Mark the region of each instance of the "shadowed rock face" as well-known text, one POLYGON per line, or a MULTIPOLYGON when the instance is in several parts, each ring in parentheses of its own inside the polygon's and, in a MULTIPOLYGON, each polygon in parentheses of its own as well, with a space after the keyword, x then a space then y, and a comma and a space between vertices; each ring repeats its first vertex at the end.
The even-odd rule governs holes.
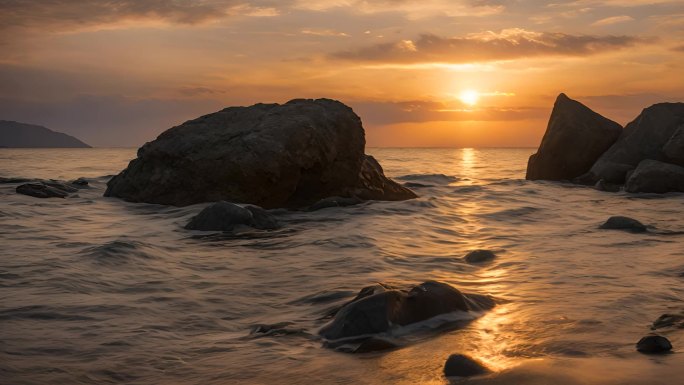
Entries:
POLYGON ((227 202, 221 201, 213 204, 205 208, 188 223, 185 228, 190 230, 211 231, 231 231, 237 226, 242 225, 264 230, 273 230, 280 227, 278 221, 271 215, 260 207, 249 205, 243 207, 227 202))
POLYGON ((109 181, 106 196, 119 197, 129 201, 177 205, 182 206, 202 202, 223 200, 255 204, 266 208, 307 206, 325 197, 335 196, 382 200, 399 200, 415 198, 415 194, 385 177, 376 161, 364 154, 365 138, 360 118, 350 108, 339 102, 326 99, 309 100, 297 99, 284 104, 259 104, 249 107, 233 107, 192 120, 164 132, 155 140, 144 145, 126 169, 109 181))
POLYGON ((546 131, 537 153, 529 158, 526 179, 533 180, 571 180, 587 172, 598 158, 616 141, 623 129, 620 125, 596 113, 582 104, 569 98, 564 94, 560 94, 556 100, 546 131))
POLYGON ((494 307, 494 301, 488 297, 476 295, 464 295, 458 290, 444 283, 433 281, 428 281, 407 291, 386 288, 380 285, 364 288, 353 301, 343 306, 335 315, 334 319, 327 325, 320 330, 319 334, 329 340, 334 340, 368 336, 389 331, 392 327, 409 325, 432 318, 439 315, 459 311, 463 312, 488 309, 494 307))
POLYGON ((606 151, 596 162, 592 167, 589 173, 593 182, 603 179, 608 182, 615 183, 624 183, 627 171, 635 169, 639 163, 647 159, 662 161, 670 159, 675 163, 682 159, 683 155, 677 153, 677 148, 682 149, 681 142, 681 132, 677 133, 678 128, 684 123, 684 103, 660 103, 647 108, 633 121, 627 125, 617 142, 606 151))
POLYGON ((629 192, 664 193, 669 192, 684 191, 684 167, 653 160, 643 160, 638 166, 630 175, 625 186, 625 190, 629 192))

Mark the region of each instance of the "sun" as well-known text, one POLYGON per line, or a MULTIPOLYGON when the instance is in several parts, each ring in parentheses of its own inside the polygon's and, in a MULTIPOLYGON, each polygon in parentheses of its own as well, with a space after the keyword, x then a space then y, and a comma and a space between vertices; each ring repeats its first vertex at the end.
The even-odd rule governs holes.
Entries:
POLYGON ((473 106, 478 102, 480 96, 478 92, 474 90, 468 89, 470 90, 463 90, 460 94, 458 98, 464 103, 468 105, 473 106))

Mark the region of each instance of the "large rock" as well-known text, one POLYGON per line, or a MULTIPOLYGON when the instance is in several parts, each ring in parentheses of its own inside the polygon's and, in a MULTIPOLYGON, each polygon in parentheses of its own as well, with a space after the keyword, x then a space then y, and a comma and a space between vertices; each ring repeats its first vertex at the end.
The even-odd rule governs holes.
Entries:
POLYGON ((569 98, 564 94, 560 94, 556 100, 546 131, 538 151, 529 158, 526 179, 533 180, 571 180, 587 172, 598 158, 615 142, 622 132, 622 127, 617 123, 598 114, 582 104, 569 98))
POLYGON ((489 297, 478 295, 464 294, 447 284, 434 281, 427 281, 408 291, 399 290, 377 285, 363 289, 355 299, 341 308, 335 315, 333 320, 321 329, 319 334, 328 340, 334 340, 354 338, 363 338, 376 334, 390 331, 393 327, 409 325, 432 318, 439 315, 459 311, 463 312, 488 309, 494 307, 494 301, 489 297))
POLYGON ((670 341, 666 338, 662 336, 656 335, 649 335, 644 337, 637 342, 636 347, 639 352, 649 354, 659 354, 666 353, 672 350, 672 345, 670 341))
POLYGON ((625 186, 625 191, 630 192, 665 193, 667 192, 684 191, 684 167, 648 159, 642 161, 630 176, 625 186))
POLYGON ((164 132, 155 140, 144 145, 126 169, 109 181, 105 195, 122 198, 129 201, 177 205, 182 206, 202 202, 223 200, 255 204, 266 208, 307 206, 325 197, 336 196, 380 200, 399 200, 415 198, 414 193, 385 177, 379 165, 372 157, 364 155, 365 137, 360 118, 350 108, 339 102, 327 99, 308 100, 299 99, 283 104, 259 104, 249 107, 233 107, 192 120, 164 132))
POLYGON ((39 198, 65 198, 71 193, 78 191, 76 188, 58 182, 48 181, 37 181, 39 182, 28 183, 17 186, 15 189, 17 193, 39 198))
POLYGON ((633 121, 627 125, 617 142, 608 149, 596 162, 591 168, 587 178, 595 182, 601 179, 613 183, 624 183, 628 171, 636 168, 639 163, 647 159, 663 161, 674 158, 679 158, 678 154, 673 154, 680 140, 676 134, 677 130, 684 122, 684 103, 660 103, 647 108, 633 121))

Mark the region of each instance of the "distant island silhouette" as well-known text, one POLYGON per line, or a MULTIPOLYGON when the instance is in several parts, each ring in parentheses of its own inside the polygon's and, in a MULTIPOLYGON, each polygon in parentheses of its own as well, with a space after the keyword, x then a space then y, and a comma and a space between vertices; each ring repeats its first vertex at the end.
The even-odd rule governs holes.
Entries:
POLYGON ((53 131, 43 126, 29 124, 12 121, 0 120, 0 147, 7 148, 90 148, 91 146, 72 136, 62 133, 53 131))

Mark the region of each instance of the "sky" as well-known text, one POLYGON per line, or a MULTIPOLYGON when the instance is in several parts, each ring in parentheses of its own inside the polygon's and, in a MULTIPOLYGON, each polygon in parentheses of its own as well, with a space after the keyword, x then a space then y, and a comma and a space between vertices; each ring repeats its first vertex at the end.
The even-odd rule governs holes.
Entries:
POLYGON ((231 106, 268 102, 282 103, 295 98, 333 98, 351 106, 363 120, 368 146, 413 147, 534 147, 540 143, 555 97, 562 92, 623 125, 634 119, 642 109, 657 102, 684 101, 684 1, 680 0, 419 0, 198 0, 0 0, 0 119, 37 124, 73 135, 97 147, 136 147, 184 121, 231 106))

